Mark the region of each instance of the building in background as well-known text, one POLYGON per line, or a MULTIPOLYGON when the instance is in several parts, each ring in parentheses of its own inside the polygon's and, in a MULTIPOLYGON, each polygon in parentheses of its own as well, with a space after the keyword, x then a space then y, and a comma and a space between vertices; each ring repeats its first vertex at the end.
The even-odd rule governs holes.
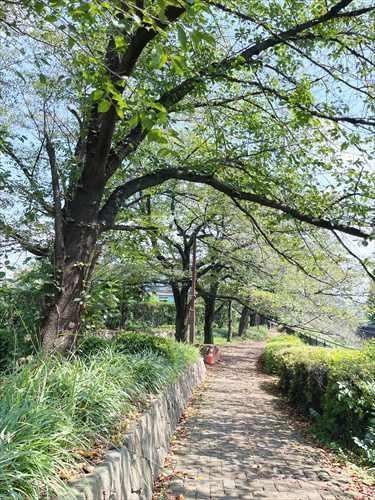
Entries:
POLYGON ((159 302, 174 303, 174 299, 172 290, 170 286, 169 285, 159 284, 151 284, 153 285, 148 285, 146 288, 147 293, 151 295, 156 297, 159 302))

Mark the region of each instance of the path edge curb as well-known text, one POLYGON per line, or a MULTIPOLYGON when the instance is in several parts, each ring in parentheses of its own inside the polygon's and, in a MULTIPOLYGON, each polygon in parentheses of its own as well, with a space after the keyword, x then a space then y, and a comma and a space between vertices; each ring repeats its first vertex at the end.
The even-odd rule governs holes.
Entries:
POLYGON ((121 448, 107 452, 104 461, 97 465, 94 471, 84 477, 70 483, 70 487, 67 493, 57 498, 67 500, 148 500, 152 498, 153 483, 158 477, 170 447, 170 441, 177 427, 180 418, 195 389, 205 379, 206 369, 202 358, 199 361, 188 367, 184 373, 160 395, 153 402, 125 437, 121 448))

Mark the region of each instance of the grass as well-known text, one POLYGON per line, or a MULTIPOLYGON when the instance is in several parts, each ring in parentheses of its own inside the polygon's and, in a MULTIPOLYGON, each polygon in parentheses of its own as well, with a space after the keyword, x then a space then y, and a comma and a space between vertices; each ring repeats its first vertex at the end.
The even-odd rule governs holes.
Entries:
POLYGON ((69 359, 57 357, 49 359, 36 358, 13 373, 2 379, 0 406, 0 498, 15 499, 36 499, 45 496, 49 498, 64 491, 65 485, 62 479, 79 470, 84 460, 85 450, 110 446, 118 432, 147 402, 150 394, 159 392, 179 376, 186 366, 198 359, 199 354, 193 347, 174 344, 168 345, 170 357, 148 348, 131 353, 123 352, 103 344, 95 351, 69 359))

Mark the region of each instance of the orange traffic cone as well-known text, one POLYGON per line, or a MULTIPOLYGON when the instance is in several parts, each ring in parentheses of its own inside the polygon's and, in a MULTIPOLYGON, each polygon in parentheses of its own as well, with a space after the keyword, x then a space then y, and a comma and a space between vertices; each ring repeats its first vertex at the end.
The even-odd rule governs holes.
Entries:
POLYGON ((214 355, 211 349, 208 353, 206 360, 206 363, 209 365, 213 365, 215 361, 214 359, 214 355))

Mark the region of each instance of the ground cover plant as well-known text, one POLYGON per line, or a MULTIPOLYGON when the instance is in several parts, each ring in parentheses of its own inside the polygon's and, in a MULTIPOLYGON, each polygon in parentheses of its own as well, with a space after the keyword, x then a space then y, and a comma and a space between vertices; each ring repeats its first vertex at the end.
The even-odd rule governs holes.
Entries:
POLYGON ((375 464, 375 377, 374 344, 370 344, 362 350, 346 349, 332 349, 308 346, 295 336, 279 336, 272 339, 267 343, 262 360, 265 371, 279 376, 279 386, 293 404, 297 405, 314 418, 314 432, 326 442, 336 447, 341 446, 355 452, 368 463, 375 464))
POLYGON ((0 498, 25 499, 49 498, 54 493, 64 490, 63 478, 70 478, 85 465, 86 456, 90 456, 90 450, 103 449, 120 443, 128 424, 147 402, 149 395, 160 391, 171 382, 191 363, 198 359, 199 353, 191 346, 178 344, 173 341, 136 334, 137 340, 134 335, 124 335, 116 342, 95 338, 87 339, 78 354, 71 358, 61 357, 47 358, 37 357, 15 371, 3 377, 1 381, 0 418, 0 498))

